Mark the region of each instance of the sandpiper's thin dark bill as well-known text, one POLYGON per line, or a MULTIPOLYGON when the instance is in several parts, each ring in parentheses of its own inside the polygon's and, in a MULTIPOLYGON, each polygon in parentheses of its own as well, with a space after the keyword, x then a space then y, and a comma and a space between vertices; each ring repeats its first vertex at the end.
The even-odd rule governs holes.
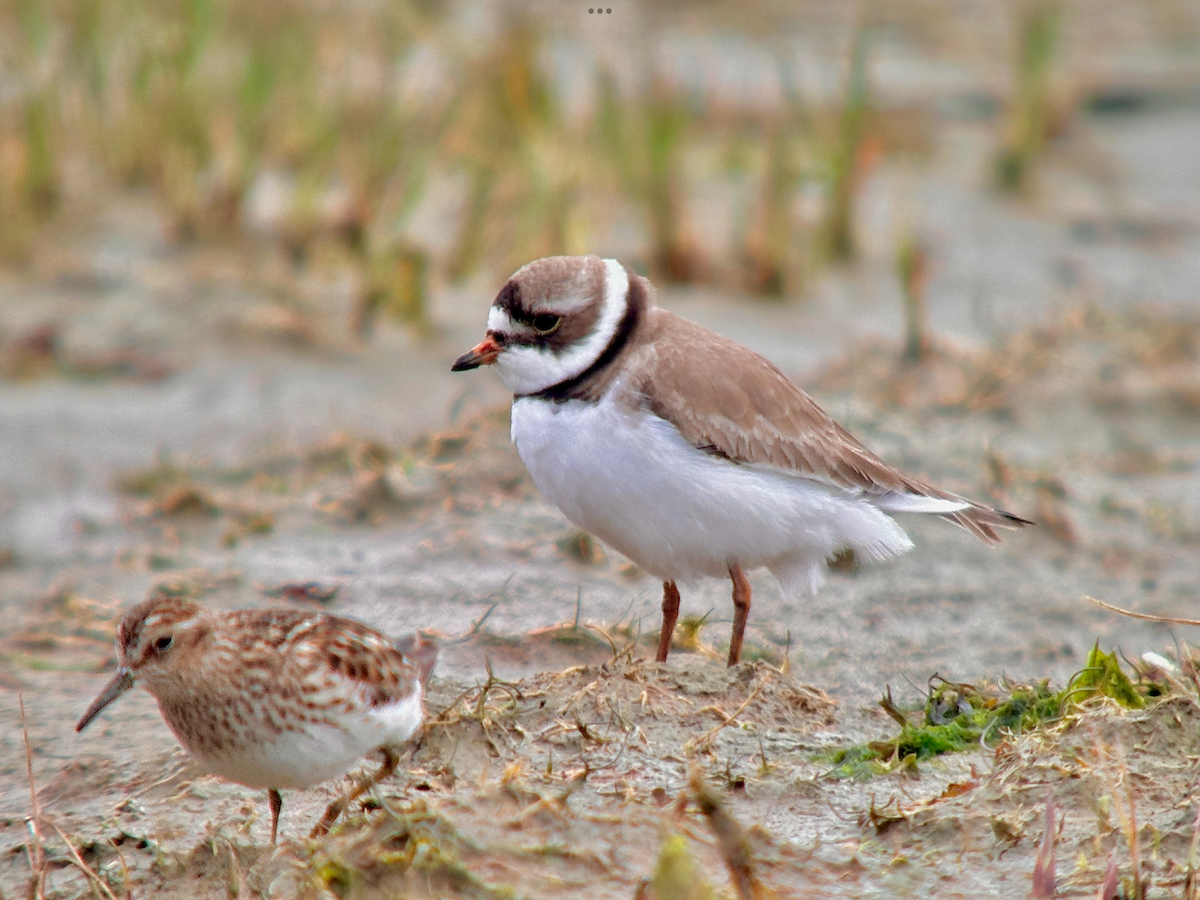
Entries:
POLYGON ((74 729, 77 733, 81 732, 98 716, 101 711, 123 694, 134 687, 135 682, 132 673, 127 669, 121 668, 95 699, 77 723, 74 729))

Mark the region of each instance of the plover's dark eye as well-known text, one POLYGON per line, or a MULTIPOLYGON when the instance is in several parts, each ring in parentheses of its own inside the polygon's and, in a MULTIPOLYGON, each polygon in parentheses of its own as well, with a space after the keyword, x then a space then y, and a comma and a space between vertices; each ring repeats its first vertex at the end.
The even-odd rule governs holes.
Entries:
POLYGON ((562 317, 557 315, 546 313, 534 315, 531 321, 532 326, 539 335, 547 335, 552 333, 558 329, 562 322, 562 317))
POLYGON ((165 651, 171 647, 173 642, 173 636, 168 635, 158 638, 154 643, 155 650, 160 652, 165 651))

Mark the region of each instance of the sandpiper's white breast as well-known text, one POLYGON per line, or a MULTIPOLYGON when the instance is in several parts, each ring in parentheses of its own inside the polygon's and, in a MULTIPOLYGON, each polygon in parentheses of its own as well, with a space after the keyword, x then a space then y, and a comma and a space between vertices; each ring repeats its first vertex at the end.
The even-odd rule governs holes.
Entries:
POLYGON ((865 498, 813 480, 731 462, 692 447, 673 424, 643 409, 630 407, 612 398, 621 394, 616 387, 597 403, 516 398, 512 410, 512 438, 539 491, 578 527, 592 533, 662 580, 687 581, 704 575, 724 576, 733 562, 747 569, 767 565, 789 591, 817 587, 827 558, 840 549, 851 548, 867 560, 884 559, 912 548, 902 528, 865 498))
POLYGON ((207 771, 252 788, 303 789, 343 775, 363 756, 379 745, 369 746, 351 729, 325 724, 308 723, 302 731, 290 731, 261 741, 248 742, 224 752, 197 756, 197 760, 207 771))

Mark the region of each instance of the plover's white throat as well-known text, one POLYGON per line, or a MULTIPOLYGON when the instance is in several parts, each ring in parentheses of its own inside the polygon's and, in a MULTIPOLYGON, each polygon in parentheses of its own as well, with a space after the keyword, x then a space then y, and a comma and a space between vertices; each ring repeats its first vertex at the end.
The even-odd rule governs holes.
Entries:
POLYGON ((539 490, 578 527, 600 538, 663 581, 663 626, 656 658, 666 660, 679 607, 677 584, 703 575, 731 577, 735 610, 729 664, 738 662, 751 598, 745 570, 767 567, 789 592, 817 590, 829 559, 847 549, 865 561, 880 561, 912 549, 912 543, 889 513, 929 513, 947 518, 989 543, 1000 540, 996 529, 1023 526, 1027 520, 935 488, 888 465, 857 441, 765 358, 730 340, 654 306, 652 285, 614 261, 591 256, 540 258, 517 271, 493 300, 485 339, 453 363, 455 372, 493 364, 513 394, 512 437, 539 490))
POLYGON ((122 618, 117 636, 118 671, 75 726, 81 732, 102 710, 136 683, 154 696, 169 727, 192 756, 209 771, 248 786, 268 789, 271 812, 271 843, 275 842, 282 800, 279 788, 305 788, 343 774, 366 753, 381 750, 385 763, 374 777, 361 781, 348 796, 329 805, 313 834, 325 832, 347 803, 396 770, 397 748, 417 731, 423 719, 422 686, 436 659, 436 645, 417 639, 394 644, 383 635, 352 619, 291 609, 256 609, 217 613, 183 599, 154 597, 136 606, 122 618))

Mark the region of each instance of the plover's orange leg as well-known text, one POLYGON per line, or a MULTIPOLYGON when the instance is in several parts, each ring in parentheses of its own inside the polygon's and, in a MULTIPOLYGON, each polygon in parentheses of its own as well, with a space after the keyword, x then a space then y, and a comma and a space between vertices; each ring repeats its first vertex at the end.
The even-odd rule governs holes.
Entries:
POLYGON ((319 821, 312 831, 309 837, 318 837, 326 834, 332 825, 347 806, 372 787, 391 776, 395 771, 398 765, 399 757, 392 749, 385 747, 380 749, 383 755, 383 765, 373 777, 363 779, 349 794, 330 803, 319 821))
POLYGON ((268 790, 268 796, 271 815, 271 845, 274 846, 276 842, 279 817, 282 807, 282 798, 280 792, 276 789, 272 788, 268 790))
POLYGON ((674 628, 678 618, 680 603, 680 595, 676 585, 673 581, 663 582, 662 618, 662 627, 659 644, 656 656, 656 661, 663 662, 667 660, 674 628))
POLYGON ((729 567, 729 574, 733 584, 733 590, 732 595, 735 608, 728 662, 727 666, 734 666, 740 661, 744 632, 751 604, 751 588, 740 565, 734 564, 729 567))

